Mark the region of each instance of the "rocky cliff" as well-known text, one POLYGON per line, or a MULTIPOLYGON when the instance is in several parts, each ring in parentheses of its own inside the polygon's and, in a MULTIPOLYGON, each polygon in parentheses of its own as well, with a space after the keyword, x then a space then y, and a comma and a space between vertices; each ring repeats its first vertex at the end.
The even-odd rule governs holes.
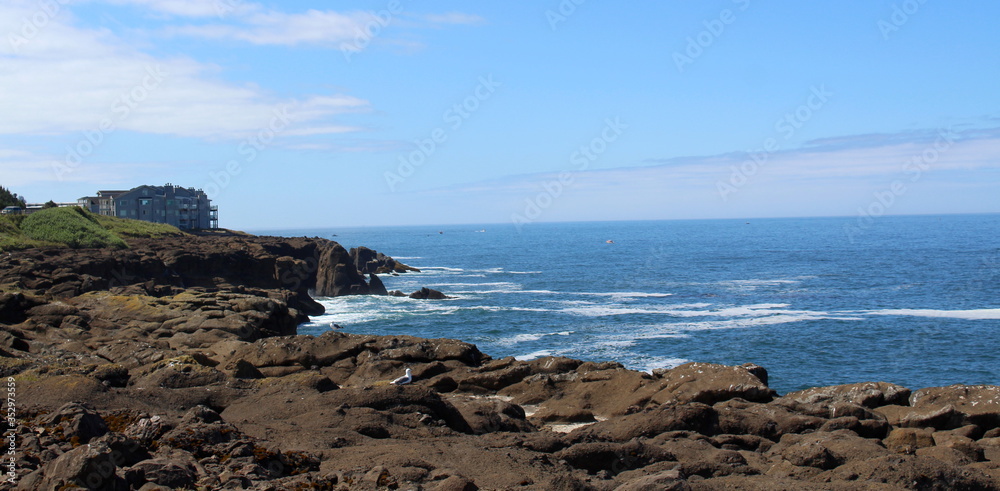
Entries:
POLYGON ((5 423, 16 444, 14 464, 17 489, 417 489, 440 490, 503 489, 573 490, 738 489, 1000 489, 1000 386, 953 386, 916 390, 874 382, 811 389, 781 396, 767 386, 768 371, 751 363, 737 368, 696 362, 650 374, 628 370, 613 362, 597 363, 554 357, 525 361, 494 359, 463 341, 329 332, 317 337, 294 334, 303 313, 317 310, 308 293, 355 294, 372 292, 357 265, 371 262, 326 240, 218 237, 134 244, 126 252, 32 250, 0 258, 0 369, 15 392, 16 416, 5 423), (412 384, 387 383, 411 368, 412 384))

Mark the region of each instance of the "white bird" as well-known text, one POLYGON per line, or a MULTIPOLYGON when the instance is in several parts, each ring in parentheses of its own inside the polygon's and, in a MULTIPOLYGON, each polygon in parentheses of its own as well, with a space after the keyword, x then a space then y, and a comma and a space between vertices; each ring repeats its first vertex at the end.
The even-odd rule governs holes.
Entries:
POLYGON ((405 369, 405 375, 396 379, 391 382, 391 384, 396 385, 401 385, 408 384, 412 381, 413 377, 412 376, 412 372, 410 368, 405 369))

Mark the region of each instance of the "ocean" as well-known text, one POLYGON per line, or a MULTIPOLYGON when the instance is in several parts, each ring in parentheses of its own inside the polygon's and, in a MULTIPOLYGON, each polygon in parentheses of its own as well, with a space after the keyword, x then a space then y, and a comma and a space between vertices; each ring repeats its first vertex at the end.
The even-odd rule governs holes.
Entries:
POLYGON ((389 297, 318 298, 328 312, 299 327, 299 333, 318 335, 338 323, 345 332, 458 339, 472 343, 495 358, 510 356, 525 359, 551 355, 598 361, 614 360, 636 370, 667 369, 689 361, 736 365, 752 362, 768 368, 771 386, 781 394, 809 387, 869 381, 893 382, 913 389, 954 384, 1000 384, 1000 215, 905 216, 901 217, 720 220, 566 223, 502 224, 252 231, 259 234, 324 237, 348 247, 367 246, 423 271, 382 277, 388 289, 412 292, 424 286, 442 291, 454 299, 434 301, 389 297))

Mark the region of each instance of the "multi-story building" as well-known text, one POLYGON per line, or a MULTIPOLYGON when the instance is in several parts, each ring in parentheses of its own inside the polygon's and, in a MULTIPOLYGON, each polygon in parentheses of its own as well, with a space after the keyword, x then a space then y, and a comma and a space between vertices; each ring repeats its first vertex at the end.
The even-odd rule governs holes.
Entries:
POLYGON ((80 198, 78 202, 80 206, 99 214, 173 225, 181 229, 197 229, 218 228, 218 207, 211 205, 211 201, 204 191, 167 184, 163 186, 140 186, 127 191, 98 191, 97 196, 80 198))

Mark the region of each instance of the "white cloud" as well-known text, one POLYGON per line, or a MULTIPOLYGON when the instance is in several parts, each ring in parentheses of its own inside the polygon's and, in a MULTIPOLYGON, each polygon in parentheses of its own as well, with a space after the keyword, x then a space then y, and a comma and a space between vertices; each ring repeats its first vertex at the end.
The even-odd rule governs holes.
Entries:
POLYGON ((0 151, 0 175, 3 179, 3 186, 10 188, 28 186, 38 183, 49 183, 100 182, 112 185, 127 181, 135 176, 144 175, 153 164, 120 164, 96 163, 87 166, 86 171, 66 165, 64 161, 45 156, 22 151, 0 151))
POLYGON ((34 14, 33 7, 24 4, 0 5, 0 32, 16 33, 16 42, 0 43, 0 107, 4 108, 4 118, 0 118, 0 134, 55 134, 95 130, 109 123, 115 128, 147 133, 211 139, 240 138, 255 133, 270 123, 275 111, 287 108, 293 112, 293 129, 301 131, 308 127, 348 126, 330 123, 329 119, 337 115, 367 109, 367 101, 344 95, 320 95, 299 99, 277 98, 258 88, 233 84, 217 79, 219 68, 187 58, 163 58, 144 53, 106 30, 76 27, 70 12, 61 12, 28 36, 22 36, 21 19, 34 14))
POLYGON ((472 25, 477 25, 485 23, 485 19, 480 16, 472 14, 468 14, 457 12, 451 12, 443 14, 433 14, 425 15, 424 19, 434 24, 449 24, 472 25))
POLYGON ((744 153, 662 159, 658 165, 517 175, 496 180, 414 192, 415 199, 439 203, 466 202, 493 221, 509 221, 514 214, 543 221, 690 218, 847 215, 872 201, 873 192, 884 192, 898 182, 907 189, 890 213, 922 213, 998 211, 995 194, 1000 168, 1000 135, 971 131, 958 133, 953 144, 901 134, 884 139, 882 144, 856 141, 854 145, 776 151, 724 199, 717 185, 730 182, 731 174, 750 158, 744 153), (904 167, 916 157, 920 167, 904 167))
POLYGON ((294 14, 275 11, 260 12, 241 18, 238 24, 219 24, 187 26, 168 29, 169 33, 212 39, 229 39, 247 42, 258 45, 280 45, 291 46, 303 44, 314 44, 336 46, 342 43, 354 41, 358 36, 365 36, 367 26, 383 27, 375 13, 365 12, 342 13, 331 11, 308 10, 304 13, 294 14))
POLYGON ((260 5, 242 0, 103 0, 107 3, 115 5, 131 5, 140 7, 156 13, 187 17, 222 17, 237 14, 245 14, 259 10, 260 5))

